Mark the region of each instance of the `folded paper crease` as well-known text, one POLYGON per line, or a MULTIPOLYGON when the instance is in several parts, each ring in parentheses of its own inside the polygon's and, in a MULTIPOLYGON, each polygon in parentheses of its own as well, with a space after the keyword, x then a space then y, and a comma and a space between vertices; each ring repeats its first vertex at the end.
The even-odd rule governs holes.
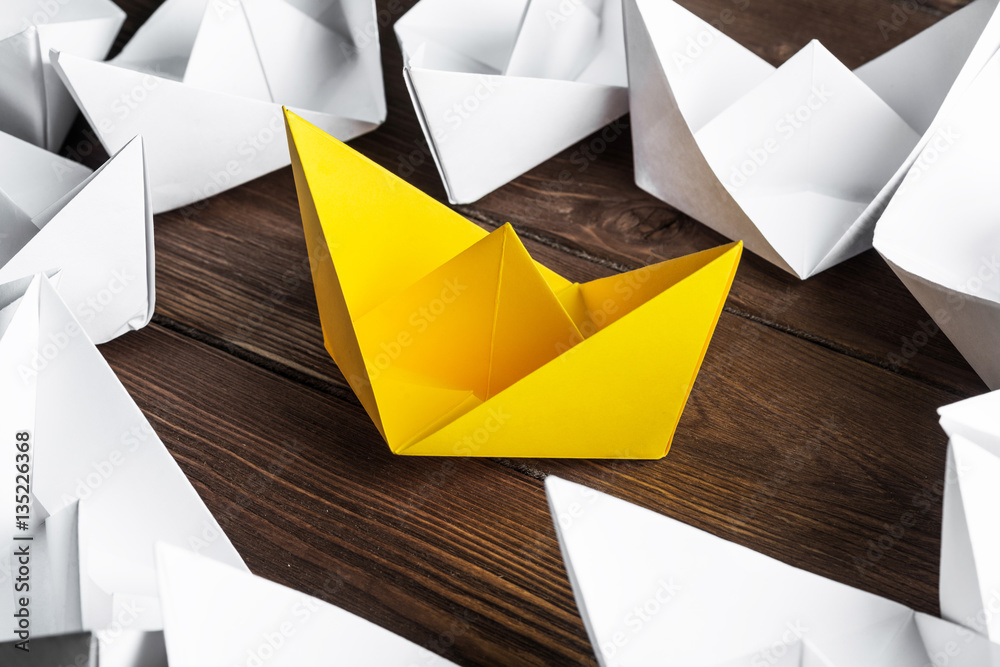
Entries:
POLYGON ((584 284, 574 284, 532 260, 510 224, 487 232, 288 111, 286 121, 293 168, 326 346, 393 452, 411 455, 540 456, 591 458, 659 458, 664 456, 704 356, 738 265, 742 245, 736 243, 584 284), (621 443, 620 423, 630 423, 629 443, 621 443), (600 396, 592 390, 600 382, 600 396))
POLYGON ((0 167, 0 231, 5 235, 0 248, 0 304, 24 289, 36 273, 63 273, 56 289, 77 316, 88 336, 99 344, 146 325, 152 317, 155 300, 155 258, 153 238, 153 218, 149 198, 144 145, 141 137, 135 137, 95 172, 7 135, 0 134, 0 148, 4 149, 0 167))
POLYGON ((114 59, 106 63, 66 52, 54 53, 52 63, 107 151, 116 153, 133 135, 142 134, 146 143, 154 213, 184 207, 288 165, 289 157, 283 139, 281 107, 284 103, 340 139, 348 140, 374 129, 384 121, 386 112, 378 38, 365 31, 378 24, 372 0, 326 0, 318 3, 299 0, 240 0, 228 3, 211 0, 169 0, 160 6, 114 59))
POLYGON ((1000 45, 1000 18, 997 0, 978 0, 853 73, 814 40, 776 69, 672 0, 623 0, 636 180, 637 185, 730 238, 743 239, 751 251, 800 278, 808 278, 870 248, 875 224, 911 165, 939 128, 939 120, 1000 45))
POLYGON ((941 114, 933 137, 918 155, 875 229, 874 245, 884 259, 990 389, 1000 389, 1000 228, 997 224, 1000 203, 991 169, 983 167, 993 160, 992 150, 1000 140, 995 116, 1000 110, 1000 55, 999 51, 941 114))
POLYGON ((983 667, 1000 665, 1000 646, 967 628, 914 611, 897 603, 794 567, 675 520, 550 475, 545 481, 546 493, 569 578, 594 651, 600 665, 647 666, 670 664, 710 667, 735 667, 739 665, 774 664, 786 667, 911 667, 932 663, 946 654, 952 667, 983 667))
POLYGON ((573 3, 554 0, 421 0, 394 25, 404 62, 404 78, 425 137, 427 148, 437 167, 451 203, 472 203, 623 115, 628 111, 627 86, 620 0, 583 0, 573 3))

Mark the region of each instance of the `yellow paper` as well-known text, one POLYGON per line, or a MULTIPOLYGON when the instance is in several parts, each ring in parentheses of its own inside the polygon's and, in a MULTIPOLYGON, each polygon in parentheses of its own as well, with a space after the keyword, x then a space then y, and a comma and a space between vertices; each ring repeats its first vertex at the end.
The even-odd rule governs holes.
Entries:
POLYGON ((532 260, 509 223, 489 233, 292 113, 284 111, 293 168, 326 346, 393 452, 407 455, 653 459, 665 456, 731 286, 742 250, 740 242, 584 284, 573 283, 532 260))

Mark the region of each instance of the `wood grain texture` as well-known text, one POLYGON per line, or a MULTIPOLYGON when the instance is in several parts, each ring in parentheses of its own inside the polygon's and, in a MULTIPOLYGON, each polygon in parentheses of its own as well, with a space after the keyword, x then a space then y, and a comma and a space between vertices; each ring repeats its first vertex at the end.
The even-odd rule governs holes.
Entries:
MULTIPOLYGON (((802 283, 747 253, 668 457, 658 462, 418 459, 391 455, 323 347, 291 173, 287 168, 195 206, 156 217, 158 308, 154 325, 101 348, 255 572, 334 603, 465 665, 592 664, 592 653, 570 592, 542 489, 544 475, 555 473, 677 518, 795 565, 936 613, 941 486, 946 439, 937 424, 935 408, 986 389, 940 333, 899 369, 889 361, 929 318, 873 251, 802 283), (898 528, 909 512, 914 523, 900 534, 898 528)), ((573 280, 588 280, 721 244, 725 239, 637 189, 633 180, 628 119, 595 134, 460 212, 488 229, 510 220, 535 257, 573 280)), ((744 7, 725 31, 775 65, 816 37, 851 68, 863 63, 966 3, 962 1, 928 0, 889 33, 878 22, 891 21, 903 5, 889 0, 683 0, 683 4, 710 21, 728 8, 744 7)), ((441 201, 445 196, 402 82, 401 59, 391 29, 396 4, 378 1, 389 121, 351 145, 441 201)), ((63 150, 97 166, 103 157, 81 119, 63 150)), ((157 0, 120 0, 129 17, 118 46, 153 12, 157 0)))

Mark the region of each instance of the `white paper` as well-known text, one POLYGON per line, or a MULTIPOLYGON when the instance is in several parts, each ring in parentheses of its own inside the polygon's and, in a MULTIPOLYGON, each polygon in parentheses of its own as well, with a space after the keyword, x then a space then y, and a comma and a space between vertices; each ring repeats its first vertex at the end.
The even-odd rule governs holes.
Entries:
MULTIPOLYGON (((4 511, 5 524, 0 528, 0 538, 3 542, 3 561, 0 565, 0 611, 10 620, 10 627, 0 633, 0 641, 18 642, 35 637, 81 632, 83 628, 80 600, 77 507, 75 502, 50 517, 26 522, 28 529, 15 527, 15 511, 4 511), (23 600, 28 600, 26 618, 23 613, 23 600), (29 624, 22 628, 25 617, 29 624)), ((14 485, 6 483, 1 484, 12 500, 15 496, 14 485)), ((14 454, 4 457, 9 460, 13 476, 14 454)))
MULTIPOLYGON (((69 632, 77 622, 85 629, 103 631, 120 627, 132 631, 160 629, 161 625, 153 543, 167 542, 245 570, 243 562, 186 477, 63 302, 50 281, 42 275, 33 278, 22 297, 0 312, 0 429, 11 441, 18 432, 30 432, 31 462, 32 524, 48 534, 49 574, 36 573, 50 590, 49 599, 78 600, 78 614, 67 608, 50 611, 49 627, 69 632), (78 529, 76 541, 67 535, 65 513, 78 507, 71 521, 78 529), (54 521, 63 528, 54 536, 50 528, 54 521), (80 576, 71 575, 76 562, 80 576)), ((14 530, 14 508, 10 502, 0 505, 0 533, 14 530)), ((14 591, 8 572, 0 585, 0 608, 12 607, 14 591)), ((14 499, 13 474, 0 477, 0 491, 14 499)), ((13 473, 16 451, 11 446, 2 458, 13 473)), ((0 639, 11 639, 11 624, 0 626, 0 639)), ((0 534, 3 544, 10 544, 12 536, 0 534)), ((45 614, 42 607, 35 606, 32 614, 45 614)))
POLYGON ((60 148, 77 113, 76 105, 50 65, 50 49, 70 52, 92 59, 103 59, 107 54, 125 18, 125 13, 109 0, 7 0, 0 15, 0 130, 52 151, 60 148))
POLYGON ((146 325, 152 317, 155 299, 153 224, 144 161, 142 138, 134 138, 103 166, 92 174, 84 167, 7 135, 0 134, 0 307, 22 291, 36 273, 63 272, 57 290, 80 321, 89 338, 99 344, 146 325))
POLYGON ((33 217, 80 185, 92 173, 90 169, 81 164, 44 150, 4 132, 0 132, 0 190, 19 209, 29 217, 33 217))
POLYGON ((1000 143, 1000 128, 996 122, 1000 111, 1000 54, 995 54, 969 87, 955 98, 936 123, 933 136, 915 161, 875 229, 874 246, 990 389, 1000 389, 1000 211, 1000 197, 994 176, 995 149, 1000 143))
POLYGON ((345 142, 382 124, 386 114, 375 9, 372 0, 167 0, 145 23, 117 57, 105 63, 63 52, 53 57, 53 64, 108 152, 117 151, 136 134, 142 134, 146 145, 154 213, 186 206, 290 164, 281 109, 283 104, 345 142))
POLYGON ((995 518, 1000 502, 1000 392, 994 392, 942 408, 940 412, 942 425, 950 437, 945 483, 941 549, 940 585, 941 610, 944 617, 987 635, 994 641, 1000 642, 1000 525, 995 518))
POLYGON ((127 629, 119 632, 114 630, 97 633, 97 639, 100 667, 169 667, 166 651, 163 631, 147 631, 127 629))
POLYGON ((432 156, 440 172, 449 200, 455 204, 475 201, 594 132, 628 111, 627 86, 620 0, 581 0, 573 3, 554 0, 421 0, 394 25, 404 60, 404 76, 432 156))
POLYGON ((790 667, 917 667, 929 664, 953 640, 961 650, 948 654, 952 667, 994 667, 1000 664, 1000 647, 965 628, 920 614, 902 605, 791 566, 682 523, 558 478, 548 477, 546 489, 570 581, 591 641, 601 665, 732 667, 763 664, 790 667))
POLYGON ((814 41, 776 69, 672 0, 624 0, 636 182, 640 187, 732 239, 742 239, 750 250, 803 280, 871 247, 874 224, 922 146, 934 135, 937 110, 945 111, 1000 45, 1000 17, 996 14, 997 0, 979 0, 852 73, 814 41))
POLYGON ((157 551, 167 652, 171 664, 189 667, 216 667, 220 665, 253 664, 255 660, 272 667, 296 667, 319 664, 382 667, 446 667, 454 664, 376 625, 325 602, 248 573, 169 545, 160 545, 157 551))

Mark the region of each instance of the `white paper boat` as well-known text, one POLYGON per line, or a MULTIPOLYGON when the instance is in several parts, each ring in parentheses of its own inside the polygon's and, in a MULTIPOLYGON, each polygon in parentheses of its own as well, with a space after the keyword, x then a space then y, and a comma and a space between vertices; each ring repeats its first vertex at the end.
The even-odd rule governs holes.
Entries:
POLYGON ((575 599, 601 665, 641 666, 682 665, 686 667, 924 667, 945 654, 951 667, 1000 667, 1000 646, 966 628, 916 612, 902 605, 791 566, 672 519, 563 480, 549 476, 545 485, 575 599))
POLYGON ((940 575, 940 595, 942 615, 951 621, 962 624, 988 636, 995 642, 1000 642, 1000 528, 996 516, 1000 503, 1000 392, 994 392, 942 408, 940 412, 942 425, 950 437, 945 482, 940 575))
POLYGON ((940 117, 935 133, 914 164, 875 229, 874 246, 976 372, 991 389, 1000 389, 1000 193, 997 189, 994 164, 996 148, 1000 147, 1000 130, 997 120, 1000 109, 1000 54, 995 55, 974 81, 940 117))
POLYGON ((594 132, 628 111, 627 86, 620 0, 421 0, 394 25, 404 60, 404 75, 422 129, 452 204, 473 202, 594 132))
POLYGON ((353 667, 454 667, 451 662, 378 626, 330 604, 235 568, 176 547, 161 545, 157 551, 165 630, 166 645, 170 664, 188 667, 215 667, 220 665, 253 664, 255 659, 268 667, 297 667, 309 665, 349 665, 353 667))
POLYGON ((134 138, 96 172, 6 134, 0 133, 0 308, 21 293, 36 273, 63 272, 57 289, 81 323, 89 338, 99 344, 147 324, 153 315, 155 296, 153 229, 142 138, 134 138))
MULTIPOLYGON (((31 506, 26 528, 15 523, 24 511, 11 501, 0 506, 0 542, 18 545, 17 537, 33 536, 38 558, 33 561, 34 587, 30 611, 34 624, 32 636, 92 630, 105 633, 119 655, 143 648, 141 637, 122 638, 116 630, 153 631, 161 628, 154 544, 164 542, 199 551, 205 556, 244 570, 243 562, 186 477, 45 276, 34 277, 21 297, 0 311, 0 430, 30 444, 28 461, 16 459, 20 452, 12 445, 2 457, 11 474, 0 477, 0 492, 13 500, 17 494, 16 465, 29 464, 31 506)), ((17 596, 11 583, 13 558, 0 558, 0 610, 8 620, 14 617, 17 596)), ((13 622, 0 625, 0 640, 18 639, 13 622)))
POLYGON ((103 59, 107 54, 125 19, 125 13, 109 0, 7 0, 0 15, 0 130, 54 152, 60 148, 77 113, 76 105, 50 65, 50 50, 71 52, 90 59, 103 59))
POLYGON ((1000 45, 1000 19, 997 0, 978 0, 852 73, 815 41, 777 69, 671 0, 624 0, 636 182, 640 187, 731 239, 742 239, 750 250, 803 280, 871 247, 874 224, 919 151, 934 134, 934 117, 948 106, 955 93, 966 87, 1000 45))
POLYGON ((167 0, 145 23, 117 57, 105 63, 62 52, 52 58, 55 67, 109 153, 116 152, 138 133, 143 135, 146 145, 154 213, 189 205, 290 164, 280 106, 285 105, 334 136, 345 141, 372 130, 385 120, 386 110, 373 0, 234 0, 230 2, 203 0, 167 0))

